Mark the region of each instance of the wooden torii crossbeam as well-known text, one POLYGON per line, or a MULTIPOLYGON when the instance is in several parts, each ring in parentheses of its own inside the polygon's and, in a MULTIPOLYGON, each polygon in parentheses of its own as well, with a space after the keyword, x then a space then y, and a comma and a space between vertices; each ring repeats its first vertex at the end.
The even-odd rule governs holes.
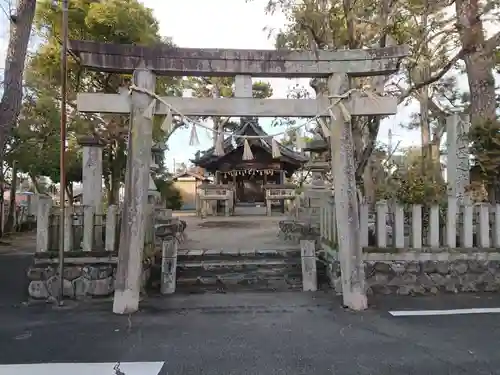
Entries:
MULTIPOLYGON (((177 111, 186 116, 293 117, 312 117, 323 114, 336 101, 326 96, 314 100, 266 99, 252 99, 251 77, 315 77, 328 78, 328 91, 334 98, 343 95, 349 87, 347 77, 386 75, 396 71, 402 58, 408 55, 408 46, 396 46, 374 49, 307 52, 301 51, 223 50, 176 48, 161 45, 152 47, 107 44, 83 41, 70 41, 70 50, 78 55, 83 66, 98 71, 133 74, 133 84, 145 92, 134 91, 131 96, 116 94, 79 94, 77 100, 78 111, 86 112, 131 114, 130 131, 124 209, 120 239, 120 249, 113 312, 122 314, 138 311, 140 264, 144 235, 144 218, 149 178, 152 120, 143 114, 153 99, 146 92, 155 92, 155 75, 176 76, 236 76, 236 98, 221 99, 180 98, 168 97, 163 99, 177 111)), ((352 136, 350 121, 345 115, 345 109, 351 115, 386 115, 396 113, 397 105, 396 98, 367 96, 357 91, 347 99, 343 99, 344 109, 337 105, 333 109, 336 120, 331 122, 332 168, 335 174, 335 199, 337 226, 339 233, 339 257, 341 265, 344 305, 357 310, 366 308, 365 278, 361 244, 359 240, 359 223, 352 136)), ((165 114, 167 110, 165 104, 157 103, 156 114, 165 114)))

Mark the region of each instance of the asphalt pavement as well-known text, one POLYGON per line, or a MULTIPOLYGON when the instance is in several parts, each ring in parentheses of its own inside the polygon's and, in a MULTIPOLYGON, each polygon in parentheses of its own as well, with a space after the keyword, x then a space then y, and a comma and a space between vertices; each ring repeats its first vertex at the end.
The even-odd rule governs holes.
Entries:
POLYGON ((218 375, 227 374, 364 374, 469 374, 500 374, 500 358, 498 346, 500 335, 500 314, 393 317, 388 311, 408 310, 500 307, 500 296, 492 294, 416 298, 408 297, 387 297, 372 299, 369 311, 357 313, 342 309, 340 298, 325 292, 255 293, 180 295, 146 298, 141 304, 141 311, 131 316, 116 316, 111 313, 111 301, 71 303, 63 309, 44 304, 24 304, 25 296, 24 277, 13 277, 26 268, 30 260, 27 255, 0 255, 0 375, 114 374, 113 366, 120 361, 121 370, 125 375, 174 374, 178 375, 189 374, 218 375))
MULTIPOLYGON (((261 293, 213 294, 151 298, 143 302, 140 312, 131 316, 116 316, 111 313, 111 303, 107 301, 71 305, 62 309, 45 305, 0 307, 0 364, 77 363, 107 363, 109 374, 113 374, 111 364, 118 362, 162 363, 158 374, 379 374, 500 374, 500 358, 497 344, 500 332, 500 314, 462 315, 423 317, 391 317, 387 308, 402 308, 401 302, 391 299, 378 300, 370 310, 362 313, 354 313, 343 309, 338 298, 326 293, 261 293)), ((494 305, 499 299, 470 298, 468 303, 494 305)), ((0 374, 10 375, 8 371, 16 368, 0 367, 0 374)), ((429 303, 436 308, 437 302, 429 303)))

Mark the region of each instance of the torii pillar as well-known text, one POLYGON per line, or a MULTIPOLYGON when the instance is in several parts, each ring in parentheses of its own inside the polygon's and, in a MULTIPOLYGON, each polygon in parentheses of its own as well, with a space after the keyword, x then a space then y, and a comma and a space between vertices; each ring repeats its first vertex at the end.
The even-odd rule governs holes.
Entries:
MULTIPOLYGON (((113 312, 117 314, 127 314, 136 312, 139 307, 141 274, 145 235, 145 221, 148 208, 148 191, 150 179, 150 172, 153 120, 144 116, 144 112, 153 100, 147 93, 133 92, 131 103, 131 118, 129 132, 129 140, 125 186, 125 192, 122 221, 120 232, 120 240, 113 306, 113 312)), ((136 69, 133 74, 133 83, 138 87, 154 93, 156 77, 149 69, 136 69)))

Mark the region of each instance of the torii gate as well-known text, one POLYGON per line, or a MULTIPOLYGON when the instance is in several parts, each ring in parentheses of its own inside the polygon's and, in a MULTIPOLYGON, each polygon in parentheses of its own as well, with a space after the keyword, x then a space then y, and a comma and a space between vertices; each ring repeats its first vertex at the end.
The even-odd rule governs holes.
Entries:
MULTIPOLYGON (((175 48, 164 45, 147 47, 80 41, 70 41, 70 50, 79 56, 83 66, 93 70, 116 73, 133 74, 133 84, 144 92, 134 91, 130 97, 119 94, 78 94, 77 109, 82 112, 131 114, 125 197, 113 310, 117 315, 138 311, 141 258, 144 240, 144 215, 147 199, 152 132, 152 119, 144 114, 153 99, 147 93, 154 93, 156 75, 179 76, 235 76, 235 98, 192 98, 162 97, 155 110, 156 115, 168 114, 167 103, 185 116, 292 117, 314 117, 326 112, 348 88, 347 76, 370 76, 391 74, 396 71, 400 60, 408 55, 408 46, 394 46, 374 49, 308 52, 308 51, 209 49, 175 48), (328 78, 329 97, 320 97, 316 99, 252 99, 252 77, 309 77, 328 78)), ((331 164, 335 174, 335 200, 343 290, 344 305, 359 311, 367 307, 362 249, 359 239, 359 221, 356 191, 352 134, 349 115, 389 115, 397 112, 397 99, 392 97, 365 95, 361 92, 355 92, 332 109, 331 140, 334 152, 331 164)))

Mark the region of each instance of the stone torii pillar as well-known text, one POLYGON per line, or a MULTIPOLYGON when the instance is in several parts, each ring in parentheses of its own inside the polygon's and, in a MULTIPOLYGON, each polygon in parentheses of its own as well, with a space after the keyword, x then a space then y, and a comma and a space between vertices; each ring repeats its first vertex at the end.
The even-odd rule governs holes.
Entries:
MULTIPOLYGON (((115 283, 115 291, 113 305, 113 312, 117 314, 129 314, 137 311, 139 306, 141 276, 145 234, 145 217, 147 213, 148 191, 150 179, 150 172, 153 120, 144 116, 145 111, 154 99, 147 94, 133 91, 131 101, 131 118, 129 132, 129 140, 125 186, 125 192, 122 221, 120 232, 120 245, 118 257, 118 265, 115 283)), ((156 77, 149 69, 136 69, 133 74, 133 83, 138 87, 154 93, 156 77)))
MULTIPOLYGON (((355 310, 363 310, 367 308, 367 304, 363 252, 360 240, 360 227, 357 191, 355 176, 356 167, 351 123, 351 119, 346 119, 341 107, 343 102, 333 106, 332 111, 334 116, 331 120, 330 135, 332 158, 332 171, 334 175, 334 193, 336 221, 338 234, 339 256, 341 268, 342 293, 345 306, 355 310)), ((328 80, 328 90, 332 103, 338 102, 336 97, 343 95, 349 90, 349 83, 348 76, 344 73, 337 73, 330 76, 328 80)), ((363 110, 369 114, 381 114, 381 97, 374 98, 363 110)), ((397 112, 397 103, 393 102, 393 107, 385 106, 386 114, 393 114, 397 112)), ((351 111, 346 108, 350 115, 359 115, 354 106, 351 111)))
POLYGON ((103 142, 95 136, 86 136, 79 138, 78 143, 83 149, 82 172, 82 183, 83 187, 82 202, 84 209, 84 220, 83 225, 84 229, 83 242, 83 251, 92 251, 94 243, 99 249, 102 245, 102 227, 94 225, 99 223, 95 223, 94 218, 101 219, 103 194, 102 185, 102 176, 103 172, 102 161, 102 150, 104 146, 103 142))

